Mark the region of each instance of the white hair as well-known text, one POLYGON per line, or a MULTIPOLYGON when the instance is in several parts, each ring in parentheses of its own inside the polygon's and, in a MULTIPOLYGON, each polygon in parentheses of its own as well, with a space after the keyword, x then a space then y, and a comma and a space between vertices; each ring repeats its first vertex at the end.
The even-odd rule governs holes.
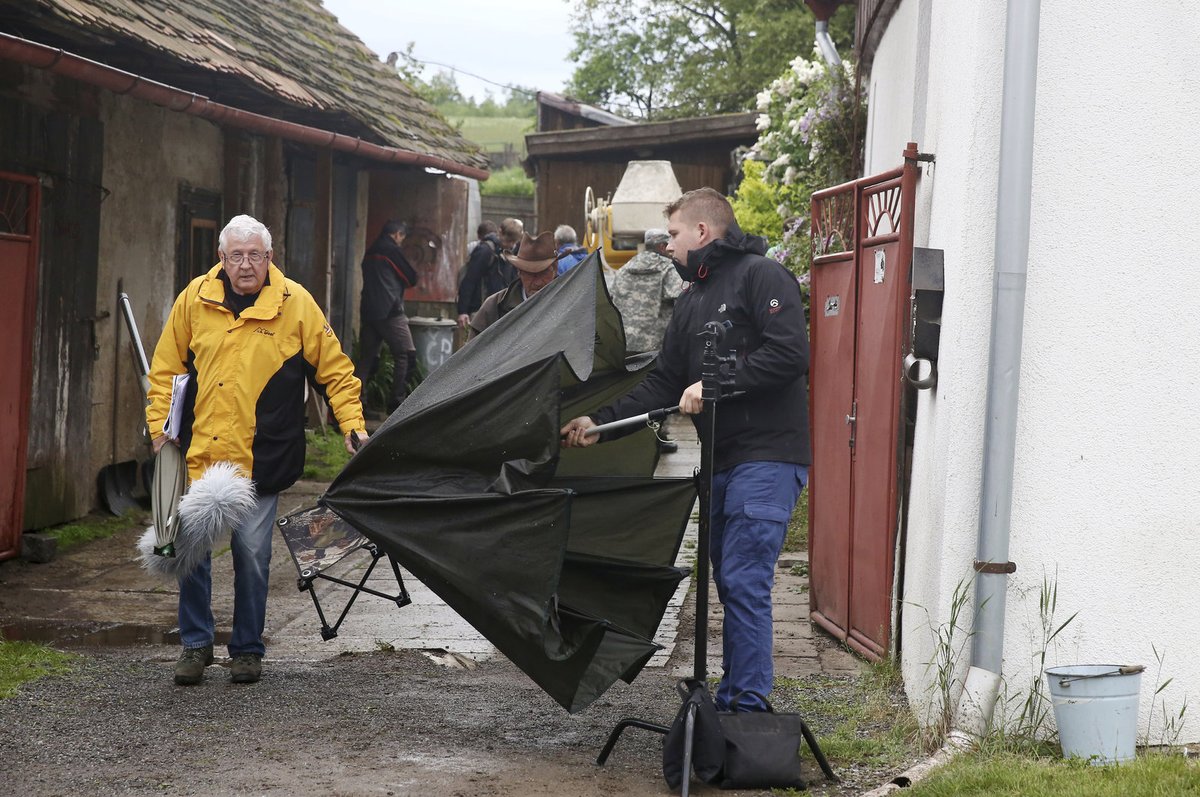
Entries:
POLYGON ((252 238, 259 237, 265 250, 272 250, 272 237, 266 226, 261 222, 248 215, 242 214, 232 218, 220 233, 219 238, 219 248, 221 252, 225 252, 228 244, 232 242, 244 243, 252 238))
POLYGON ((564 224, 558 226, 554 232, 554 238, 556 245, 560 246, 564 244, 577 242, 577 235, 575 229, 568 225, 564 224))

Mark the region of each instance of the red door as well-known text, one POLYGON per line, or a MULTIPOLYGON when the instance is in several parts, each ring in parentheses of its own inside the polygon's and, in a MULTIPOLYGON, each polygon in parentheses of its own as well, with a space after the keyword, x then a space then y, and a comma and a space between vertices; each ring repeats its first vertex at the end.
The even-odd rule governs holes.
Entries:
POLYGON ((0 172, 0 281, 15 292, 10 312, 0 313, 0 559, 11 558, 19 553, 22 524, 32 367, 32 340, 36 301, 35 280, 37 249, 37 210, 39 203, 38 182, 33 178, 0 172))
POLYGON ((901 364, 907 336, 911 297, 912 209, 917 174, 915 144, 908 145, 904 167, 815 193, 812 200, 813 260, 811 289, 813 466, 810 487, 810 603, 812 620, 870 659, 886 656, 890 642, 896 539, 900 521, 900 482, 902 472, 904 389, 901 364))

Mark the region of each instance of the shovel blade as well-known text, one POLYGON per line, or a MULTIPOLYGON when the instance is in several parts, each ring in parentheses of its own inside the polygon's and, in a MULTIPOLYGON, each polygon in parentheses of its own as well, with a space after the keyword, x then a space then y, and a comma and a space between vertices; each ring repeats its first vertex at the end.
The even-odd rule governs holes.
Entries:
POLYGON ((140 507, 133 494, 136 488, 138 466, 136 461, 130 460, 103 467, 98 474, 98 485, 100 494, 108 511, 117 516, 123 515, 126 511, 140 507))

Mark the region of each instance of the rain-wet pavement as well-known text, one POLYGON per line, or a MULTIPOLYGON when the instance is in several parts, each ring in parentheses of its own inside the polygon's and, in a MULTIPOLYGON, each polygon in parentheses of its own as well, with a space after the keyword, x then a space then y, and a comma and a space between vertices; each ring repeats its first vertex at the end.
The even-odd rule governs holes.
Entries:
MULTIPOLYGON (((142 529, 133 529, 71 551, 48 564, 7 563, 0 566, 0 625, 6 638, 44 641, 67 647, 146 645, 156 658, 173 659, 177 654, 177 588, 144 572, 134 560, 134 544, 142 529)), ((402 574, 412 602, 403 608, 378 596, 360 595, 333 639, 322 640, 321 624, 308 592, 298 589, 298 573, 280 534, 275 535, 266 627, 267 660, 316 661, 340 654, 392 649, 418 650, 444 661, 465 659, 483 661, 498 655, 494 647, 417 579, 402 574)), ((860 662, 838 646, 817 644, 808 617, 807 570, 805 553, 784 553, 778 565, 774 590, 776 675, 798 677, 819 672, 856 672, 860 662)), ((664 648, 649 661, 648 669, 662 668, 679 675, 691 673, 694 646, 689 623, 693 621, 690 577, 679 586, 655 638, 664 648)), ((690 476, 698 463, 699 447, 692 425, 675 417, 666 429, 677 442, 679 451, 661 456, 657 476, 690 476)), ((232 615, 232 574, 227 546, 213 557, 213 604, 218 646, 228 640, 232 615)), ((302 481, 281 495, 280 515, 314 505, 326 485, 302 481)), ((346 587, 319 579, 313 585, 329 623, 335 622, 350 592, 346 587)), ((332 572, 345 580, 357 582, 371 558, 361 551, 338 564, 332 572)), ((396 594, 396 580, 384 557, 366 584, 384 594, 396 594)), ((696 523, 694 513, 676 564, 690 570, 695 560, 696 523)), ((711 587, 710 630, 719 636, 721 608, 711 587)), ((709 645, 709 672, 720 672, 719 645, 709 645)))

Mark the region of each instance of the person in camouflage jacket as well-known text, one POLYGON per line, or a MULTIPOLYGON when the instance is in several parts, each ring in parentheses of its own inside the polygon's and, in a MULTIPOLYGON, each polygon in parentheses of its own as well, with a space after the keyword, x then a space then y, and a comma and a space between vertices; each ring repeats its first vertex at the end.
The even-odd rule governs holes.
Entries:
POLYGON ((651 229, 644 234, 645 248, 616 272, 611 288, 612 298, 621 314, 625 332, 627 352, 634 353, 659 350, 661 344, 676 301, 683 289, 683 284, 665 250, 669 237, 664 229, 651 229))

